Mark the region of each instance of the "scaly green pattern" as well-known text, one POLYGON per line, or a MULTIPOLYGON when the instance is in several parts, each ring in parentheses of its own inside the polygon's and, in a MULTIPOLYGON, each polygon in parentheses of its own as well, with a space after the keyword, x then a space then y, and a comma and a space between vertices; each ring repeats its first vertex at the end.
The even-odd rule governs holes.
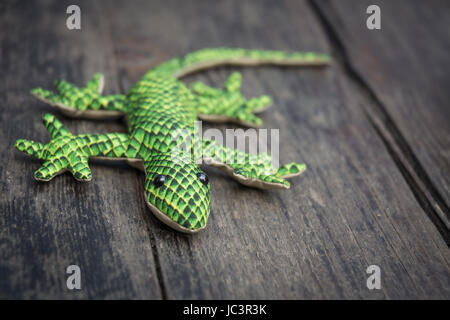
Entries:
POLYGON ((267 108, 272 102, 270 96, 262 96, 257 98, 253 98, 248 100, 243 97, 240 91, 242 78, 240 73, 235 72, 230 75, 226 81, 224 90, 210 87, 198 81, 192 85, 192 90, 197 94, 196 98, 198 117, 202 119, 213 121, 225 121, 230 120, 248 126, 259 126, 263 123, 261 119, 254 115, 255 112, 259 112, 267 108))
POLYGON ((241 75, 236 72, 230 75, 223 89, 212 88, 201 83, 194 83, 191 92, 178 78, 192 72, 217 65, 255 65, 264 64, 287 65, 325 65, 330 60, 325 54, 219 48, 202 50, 166 62, 152 69, 124 95, 101 95, 103 88, 103 75, 97 74, 81 89, 65 81, 55 81, 57 93, 39 88, 33 89, 31 93, 41 100, 52 105, 70 117, 102 118, 126 116, 129 124, 129 133, 88 134, 72 135, 53 115, 45 114, 43 120, 53 139, 47 144, 21 139, 16 141, 16 148, 32 156, 44 160, 43 164, 35 173, 36 180, 47 181, 63 171, 70 171, 77 180, 90 180, 92 175, 88 163, 88 158, 97 157, 113 159, 128 158, 131 164, 141 163, 146 175, 144 188, 146 201, 154 214, 162 221, 177 230, 184 232, 196 232, 205 227, 210 211, 210 188, 208 179, 195 162, 198 156, 207 164, 218 167, 243 184, 259 188, 289 188, 289 182, 285 179, 299 174, 305 170, 305 164, 291 163, 275 169, 268 154, 251 155, 232 149, 228 149, 209 140, 198 142, 194 136, 194 123, 197 118, 213 121, 234 122, 248 126, 260 126, 263 122, 254 114, 264 109, 272 102, 269 96, 247 99, 240 93, 241 75), (191 145, 193 150, 201 149, 188 155, 174 153, 182 143, 191 145), (185 134, 176 135, 177 131, 185 134))

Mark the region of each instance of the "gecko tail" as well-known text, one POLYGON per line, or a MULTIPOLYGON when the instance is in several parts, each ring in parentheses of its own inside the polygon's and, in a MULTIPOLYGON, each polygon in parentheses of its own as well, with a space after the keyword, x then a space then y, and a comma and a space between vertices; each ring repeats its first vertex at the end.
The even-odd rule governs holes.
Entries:
POLYGON ((201 70, 218 66, 228 65, 245 66, 268 65, 291 66, 325 66, 329 64, 331 59, 328 55, 322 53, 306 52, 294 52, 290 53, 282 51, 264 50, 252 50, 237 48, 213 48, 211 49, 204 49, 190 53, 181 58, 175 58, 161 64, 149 71, 149 73, 175 77, 180 78, 184 76, 201 70))

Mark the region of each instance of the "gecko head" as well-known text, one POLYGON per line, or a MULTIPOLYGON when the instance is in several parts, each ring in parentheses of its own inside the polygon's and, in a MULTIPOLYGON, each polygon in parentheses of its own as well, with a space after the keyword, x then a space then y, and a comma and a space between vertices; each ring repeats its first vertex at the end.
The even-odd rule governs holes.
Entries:
POLYGON ((177 159, 173 160, 171 155, 159 154, 144 163, 146 175, 145 186, 145 191, 146 201, 151 210, 156 216, 160 220, 175 230, 187 233, 194 233, 203 229, 206 225, 210 210, 210 187, 208 178, 192 160, 188 159, 177 159))

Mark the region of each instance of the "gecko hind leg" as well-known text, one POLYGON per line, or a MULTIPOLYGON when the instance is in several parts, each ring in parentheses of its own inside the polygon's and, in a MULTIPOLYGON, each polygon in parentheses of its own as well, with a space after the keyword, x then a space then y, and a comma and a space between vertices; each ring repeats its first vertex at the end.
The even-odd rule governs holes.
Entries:
POLYGON ((54 82, 57 93, 40 88, 36 88, 31 91, 32 95, 44 102, 51 105, 67 116, 74 118, 99 119, 115 118, 120 117, 125 113, 125 95, 101 95, 104 85, 104 76, 98 72, 86 85, 83 89, 63 80, 58 80, 54 82))
POLYGON ((232 122, 251 127, 260 127, 262 124, 262 120, 254 114, 260 112, 266 109, 271 105, 272 101, 270 97, 266 95, 249 99, 244 98, 240 92, 242 76, 239 72, 234 72, 226 80, 224 89, 212 88, 200 82, 196 82, 192 85, 192 89, 196 95, 195 96, 197 107, 198 117, 203 120, 215 122, 232 122))

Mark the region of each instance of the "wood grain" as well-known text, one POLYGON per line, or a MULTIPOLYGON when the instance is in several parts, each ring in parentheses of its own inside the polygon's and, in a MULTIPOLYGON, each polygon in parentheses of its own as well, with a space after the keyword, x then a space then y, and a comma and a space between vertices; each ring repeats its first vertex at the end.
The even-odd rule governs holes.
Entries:
MULTIPOLYGON (((346 79, 345 73, 336 65, 327 70, 267 68, 251 69, 219 69, 188 78, 186 82, 201 80, 220 87, 230 71, 241 70, 244 76, 244 94, 249 97, 267 93, 274 97, 275 107, 264 114, 265 125, 269 128, 280 128, 282 162, 304 160, 310 168, 304 176, 295 180, 292 190, 284 192, 263 192, 242 187, 209 169, 213 192, 211 223, 205 231, 193 238, 173 233, 151 218, 147 221, 155 236, 165 288, 168 298, 378 298, 449 297, 449 252, 441 238, 416 201, 408 186, 365 116, 361 105, 368 102, 346 79), (380 265, 386 280, 383 290, 377 292, 366 289, 366 268, 372 264, 380 265)), ((241 3, 230 1, 218 3, 198 2, 182 5, 168 0, 147 5, 139 1, 138 8, 117 4, 108 13, 121 79, 125 90, 148 68, 168 58, 205 47, 220 46, 236 46, 273 49, 329 51, 326 38, 310 8, 302 2, 276 2, 241 3)))
MULTIPOLYGON (((410 187, 368 118, 364 106, 372 103, 348 75, 338 60, 328 69, 300 68, 220 68, 185 78, 186 84, 199 80, 220 87, 231 71, 243 72, 243 92, 246 97, 270 94, 275 105, 262 115, 267 128, 280 129, 280 162, 303 161, 308 165, 307 173, 293 180, 291 189, 286 191, 260 191, 241 186, 216 170, 206 168, 212 185, 212 211, 208 227, 199 234, 188 236, 177 233, 161 224, 145 206, 142 189, 144 180, 141 173, 124 165, 102 163, 92 166, 94 178, 89 184, 78 183, 66 174, 47 184, 35 183, 31 175, 40 163, 13 150, 14 141, 19 137, 45 141, 49 138, 39 118, 52 109, 32 99, 27 93, 34 86, 50 87, 53 79, 64 78, 81 86, 97 70, 106 73, 106 92, 124 92, 149 68, 166 59, 206 47, 222 46, 331 52, 330 43, 317 16, 306 1, 163 1, 108 1, 82 2, 83 24, 81 31, 68 31, 65 27, 65 9, 69 3, 55 2, 25 4, 15 3, 5 4, 0 19, 0 72, 7 75, 5 84, 0 86, 1 114, 0 125, 0 189, 3 195, 0 199, 0 296, 10 298, 71 298, 266 299, 360 298, 375 299, 423 298, 449 299, 450 295, 450 251, 416 199, 410 187), (81 291, 71 292, 65 288, 65 267, 71 263, 80 265, 84 277, 81 291), (373 264, 380 266, 382 274, 382 290, 368 290, 366 268, 373 264)), ((125 131, 123 124, 117 121, 98 122, 73 121, 58 115, 73 133, 125 131)), ((234 126, 218 125, 221 130, 234 126)))
POLYGON ((398 1, 381 1, 377 3, 381 10, 381 30, 369 30, 365 27, 366 9, 373 2, 369 1, 351 1, 347 0, 338 3, 331 1, 315 1, 345 51, 345 58, 352 69, 372 92, 379 106, 368 111, 374 122, 378 123, 382 133, 397 155, 417 192, 417 198, 425 197, 422 201, 442 222, 442 232, 450 243, 450 124, 449 91, 450 77, 447 66, 450 62, 448 51, 450 47, 450 32, 447 26, 450 16, 450 6, 448 2, 436 0, 424 2, 398 1))
MULTIPOLYGON (((49 183, 39 183, 34 180, 32 172, 39 167, 40 162, 16 151, 13 146, 16 139, 25 138, 46 142, 50 137, 41 121, 42 114, 55 111, 33 98, 28 92, 35 86, 51 88, 54 80, 62 78, 81 86, 97 71, 105 72, 107 92, 117 92, 117 78, 114 64, 108 49, 109 44, 98 18, 101 11, 90 3, 82 3, 82 31, 69 31, 66 27, 66 9, 69 3, 59 2, 23 2, 6 3, 0 19, 0 31, 1 51, 0 74, 7 77, 0 87, 1 112, 0 151, 3 155, 0 164, 1 197, 0 202, 0 297, 20 299, 149 298, 161 298, 149 236, 142 224, 144 208, 138 207, 140 195, 135 193, 138 173, 124 165, 92 165, 94 181, 90 183, 78 183, 68 173, 56 178, 49 183), (66 286, 66 267, 72 264, 80 265, 82 290, 69 291, 66 286)), ((76 133, 121 131, 125 129, 120 123, 112 122, 74 121, 55 113, 71 131, 76 133)))

